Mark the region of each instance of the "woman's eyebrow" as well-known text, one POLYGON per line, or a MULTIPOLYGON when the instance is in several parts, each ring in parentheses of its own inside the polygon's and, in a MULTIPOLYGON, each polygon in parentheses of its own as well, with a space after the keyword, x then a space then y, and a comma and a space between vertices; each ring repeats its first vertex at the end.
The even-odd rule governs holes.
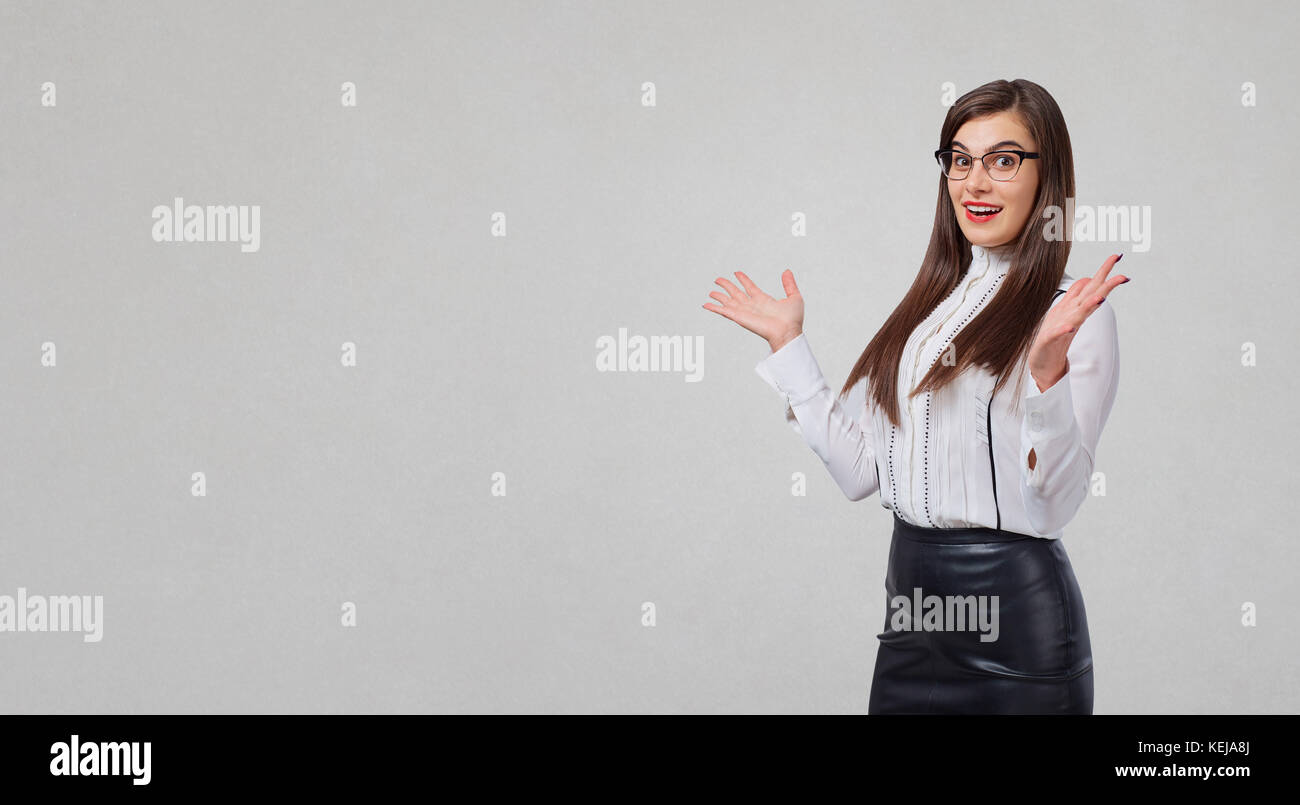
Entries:
MULTIPOLYGON (((1019 142, 1012 140, 1003 140, 993 145, 989 150, 990 151, 996 150, 1006 145, 1010 145, 1021 149, 1025 148, 1019 142)), ((965 150, 970 151, 967 147, 958 141, 953 141, 952 147, 959 147, 965 150)))

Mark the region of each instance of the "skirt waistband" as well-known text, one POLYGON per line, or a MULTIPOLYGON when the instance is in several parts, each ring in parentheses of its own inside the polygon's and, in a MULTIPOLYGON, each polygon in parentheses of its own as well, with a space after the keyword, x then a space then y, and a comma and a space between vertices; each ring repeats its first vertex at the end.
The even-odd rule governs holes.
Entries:
POLYGON ((986 527, 936 528, 913 525, 902 520, 895 511, 894 516, 894 534, 917 542, 947 544, 974 544, 994 542, 1013 542, 1028 539, 1039 539, 1031 535, 986 527))

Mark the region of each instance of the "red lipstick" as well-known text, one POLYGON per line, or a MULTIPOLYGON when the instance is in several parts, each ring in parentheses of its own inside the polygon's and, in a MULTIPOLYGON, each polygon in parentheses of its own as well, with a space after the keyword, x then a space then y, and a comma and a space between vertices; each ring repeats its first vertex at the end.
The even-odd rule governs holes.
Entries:
POLYGON ((966 209, 966 217, 971 221, 977 223, 982 223, 990 221, 1004 209, 1000 205, 984 204, 972 202, 963 202, 963 205, 966 209), (973 206, 978 212, 971 210, 973 206))

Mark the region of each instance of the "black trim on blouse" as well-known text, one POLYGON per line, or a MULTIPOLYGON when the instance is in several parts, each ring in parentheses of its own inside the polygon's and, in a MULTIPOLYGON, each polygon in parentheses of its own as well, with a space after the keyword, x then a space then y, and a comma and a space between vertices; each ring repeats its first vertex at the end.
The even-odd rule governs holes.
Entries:
MULTIPOLYGON (((997 497, 995 464, 994 459, 994 452, 992 442, 991 417, 992 396, 991 394, 986 412, 986 433, 988 437, 990 469, 991 470, 993 494, 995 503, 995 510, 997 514, 997 530, 1001 529, 1000 509, 998 508, 997 497)), ((1053 297, 1053 302, 1062 294, 1067 291, 1058 288, 1053 297)))

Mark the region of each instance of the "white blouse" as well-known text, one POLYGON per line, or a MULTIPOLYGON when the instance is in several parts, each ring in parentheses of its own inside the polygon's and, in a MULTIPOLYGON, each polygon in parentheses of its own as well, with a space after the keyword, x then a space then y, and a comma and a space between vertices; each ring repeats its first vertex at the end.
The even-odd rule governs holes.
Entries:
MULTIPOLYGON (((1119 365, 1117 318, 1108 299, 1085 320, 1068 348, 1068 373, 1042 393, 1024 364, 989 404, 996 377, 986 369, 973 366, 942 390, 905 398, 961 330, 995 294, 1009 268, 1005 255, 973 245, 972 260, 961 282, 921 323, 909 338, 899 368, 900 426, 892 425, 874 402, 867 406, 866 378, 858 382, 842 402, 824 378, 804 333, 758 362, 755 372, 785 397, 787 420, 822 461, 847 498, 856 502, 879 491, 882 506, 909 524, 936 528, 989 527, 1056 540, 1089 493, 1098 441, 1116 396, 1119 365), (1035 469, 1028 468, 1030 449, 1035 452, 1035 469)), ((1075 279, 1066 273, 1059 288, 1066 291, 1075 279)))

